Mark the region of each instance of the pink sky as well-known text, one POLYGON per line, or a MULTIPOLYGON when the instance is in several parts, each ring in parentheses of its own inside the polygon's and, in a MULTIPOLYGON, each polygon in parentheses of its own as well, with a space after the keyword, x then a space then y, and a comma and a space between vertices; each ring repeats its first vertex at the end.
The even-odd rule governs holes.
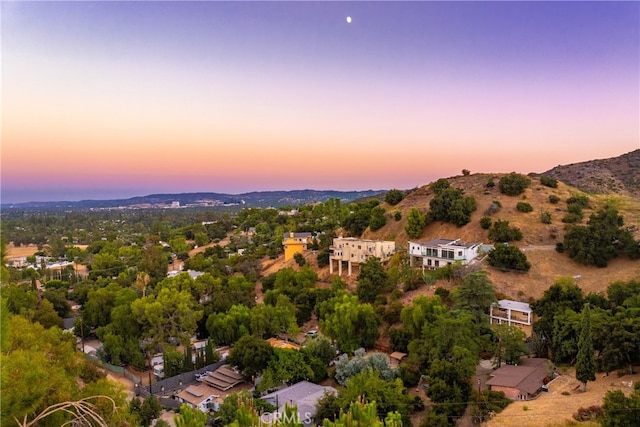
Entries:
POLYGON ((301 4, 267 3, 253 17, 243 4, 124 4, 29 3, 8 5, 2 2, 2 202, 127 197, 152 193, 205 191, 238 193, 256 190, 325 189, 348 190, 410 188, 469 169, 473 172, 542 172, 560 164, 617 156, 640 148, 638 4, 590 5, 571 2, 562 5, 510 4, 387 4, 363 3, 301 4), (199 26, 202 13, 220 19, 220 25, 199 26), (141 22, 129 22, 129 8, 140 8, 141 22), (345 6, 354 19, 351 25, 344 21, 345 6), (566 15, 576 19, 575 28, 564 24, 566 15))

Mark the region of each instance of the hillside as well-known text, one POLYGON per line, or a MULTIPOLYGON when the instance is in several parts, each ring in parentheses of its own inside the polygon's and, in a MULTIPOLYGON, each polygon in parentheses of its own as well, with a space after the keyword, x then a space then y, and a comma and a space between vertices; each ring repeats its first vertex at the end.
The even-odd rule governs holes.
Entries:
POLYGON ((602 159, 557 166, 547 171, 542 174, 559 180, 567 184, 586 192, 604 194, 625 194, 640 200, 640 149, 613 158, 602 159))
MULTIPOLYGON (((414 240, 425 241, 437 238, 459 238, 464 241, 491 244, 488 238, 488 231, 481 228, 479 221, 493 201, 499 201, 503 208, 491 217, 495 220, 507 220, 511 226, 519 227, 524 236, 522 241, 512 243, 524 250, 533 268, 527 273, 503 273, 483 263, 483 268, 489 271, 490 277, 499 292, 510 298, 519 299, 537 298, 560 277, 580 276, 578 283, 587 293, 606 290, 607 285, 616 280, 640 279, 640 262, 622 258, 613 260, 607 268, 590 267, 576 263, 565 254, 558 253, 554 250, 556 243, 562 242, 567 225, 561 221, 567 210, 566 199, 575 194, 586 194, 575 188, 560 182, 557 189, 541 185, 539 178, 533 177, 530 186, 523 195, 513 197, 501 194, 497 186, 487 190, 485 186, 491 177, 496 182, 505 174, 473 174, 468 176, 459 176, 448 178, 452 186, 463 189, 466 195, 472 196, 477 200, 478 209, 473 213, 471 222, 461 228, 449 223, 436 222, 426 227, 421 237, 414 240), (516 210, 516 204, 524 200, 534 208, 533 212, 523 213, 516 210), (550 212, 552 219, 551 224, 544 224, 539 220, 542 211, 550 212), (557 195, 562 200, 555 205, 549 202, 549 195, 557 195)), ((375 232, 365 231, 363 238, 395 240, 397 248, 406 248, 409 239, 404 229, 409 211, 414 207, 426 214, 433 192, 426 185, 412 191, 396 206, 383 205, 388 213, 386 226, 375 232), (396 211, 402 214, 401 221, 395 221, 393 216, 396 211)), ((640 240, 640 200, 622 195, 588 195, 592 209, 584 209, 584 225, 589 216, 608 201, 615 203, 627 226, 635 227, 635 238, 640 240)))

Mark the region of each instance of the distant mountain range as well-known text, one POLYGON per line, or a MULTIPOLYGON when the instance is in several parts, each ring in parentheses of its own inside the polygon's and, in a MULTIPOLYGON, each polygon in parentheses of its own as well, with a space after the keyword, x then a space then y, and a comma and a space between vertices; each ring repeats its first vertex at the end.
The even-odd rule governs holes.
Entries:
POLYGON ((336 198, 346 202, 382 194, 388 190, 345 191, 323 190, 307 190, 277 191, 259 191, 240 194, 210 193, 206 192, 173 194, 155 194, 124 199, 108 200, 97 200, 42 202, 27 202, 1 205, 2 209, 93 209, 138 208, 165 208, 198 207, 233 206, 248 207, 269 207, 296 206, 316 202, 324 202, 332 198, 336 198))
POLYGON ((617 157, 587 161, 566 165, 557 166, 541 174, 555 179, 589 193, 608 194, 616 193, 626 195, 636 199, 640 199, 640 149, 639 149, 617 157))

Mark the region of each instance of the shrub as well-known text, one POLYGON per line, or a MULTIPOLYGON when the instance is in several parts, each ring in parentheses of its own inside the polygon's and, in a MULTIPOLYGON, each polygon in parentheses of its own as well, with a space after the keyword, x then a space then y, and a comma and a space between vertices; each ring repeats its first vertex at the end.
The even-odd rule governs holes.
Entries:
POLYGON ((545 224, 551 224, 552 218, 551 213, 548 212, 548 211, 544 211, 540 213, 540 221, 545 224))
POLYGON ((492 224, 492 219, 490 218, 491 217, 485 216, 480 219, 480 224, 483 229, 488 229, 490 228, 492 224))
POLYGON ((581 422, 592 421, 596 421, 602 417, 604 413, 602 407, 596 405, 592 405, 591 407, 585 408, 582 407, 578 409, 578 411, 572 415, 575 420, 581 422))
POLYGON ((533 211, 533 207, 528 203, 524 202, 518 202, 516 206, 516 208, 518 211, 527 213, 533 211))
POLYGON ((576 204, 583 208, 589 208, 589 205, 590 206, 588 197, 584 195, 574 195, 568 199, 567 200, 567 205, 576 204))
POLYGON ((573 213, 569 212, 562 218, 562 222, 566 223, 570 223, 572 224, 581 222, 583 218, 584 217, 580 214, 573 213))
POLYGON ((402 214, 399 212, 395 212, 394 217, 395 221, 400 221, 402 217, 402 214))
POLYGON ((488 257, 488 264, 503 271, 508 271, 513 270, 521 272, 525 272, 529 270, 531 266, 527 259, 525 254, 518 248, 514 246, 506 246, 498 244, 494 249, 489 252, 488 257))
POLYGON ((523 175, 513 172, 505 176, 500 179, 498 185, 501 193, 512 196, 521 195, 530 184, 530 179, 523 175))
POLYGON ((549 202, 553 204, 557 204, 561 200, 560 197, 559 197, 555 195, 550 195, 549 198, 549 202))
POLYGON ((541 176, 540 179, 541 184, 545 186, 553 188, 557 188, 558 183, 557 179, 545 176, 541 176))
POLYGON ((561 242, 557 242, 556 245, 555 250, 559 253, 563 253, 564 251, 564 244, 561 242))
POLYGON ((491 188, 495 187, 495 183, 493 178, 490 178, 486 185, 486 188, 491 188))
POLYGON ((508 221, 499 220, 494 222, 490 228, 488 236, 491 240, 495 242, 499 242, 518 241, 522 239, 522 232, 516 227, 510 227, 508 221))
POLYGON ((297 265, 301 267, 306 265, 306 260, 303 255, 304 254, 299 253, 295 253, 293 257, 297 265))
POLYGON ((403 192, 397 189, 392 189, 387 192, 385 196, 385 202, 389 204, 390 205, 396 205, 401 201, 403 200, 404 196, 403 192))
POLYGON ((463 176, 469 176, 471 172, 469 170, 465 169, 463 169, 462 172, 463 176))

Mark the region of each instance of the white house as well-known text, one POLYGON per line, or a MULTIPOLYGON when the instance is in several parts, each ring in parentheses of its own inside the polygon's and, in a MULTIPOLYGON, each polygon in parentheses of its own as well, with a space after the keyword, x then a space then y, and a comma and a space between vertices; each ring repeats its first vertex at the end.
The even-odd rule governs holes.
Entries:
POLYGON ((422 242, 408 241, 410 265, 414 266, 417 262, 419 266, 433 269, 445 266, 456 262, 460 262, 464 265, 468 264, 478 256, 482 243, 468 243, 464 242, 459 239, 436 239, 426 242, 422 242))
POLYGON ((491 325, 504 324, 517 327, 521 329, 530 337, 532 333, 532 325, 535 320, 533 311, 528 303, 503 299, 493 304, 490 308, 490 321, 491 325))

